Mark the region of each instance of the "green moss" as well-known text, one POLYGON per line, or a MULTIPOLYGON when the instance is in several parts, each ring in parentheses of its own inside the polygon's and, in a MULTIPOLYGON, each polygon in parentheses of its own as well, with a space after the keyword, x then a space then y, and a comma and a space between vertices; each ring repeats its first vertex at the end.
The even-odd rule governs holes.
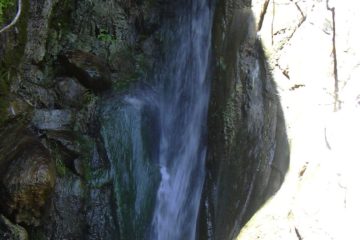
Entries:
POLYGON ((53 151, 52 151, 55 162, 56 171, 58 176, 63 177, 67 174, 68 170, 65 165, 62 159, 61 153, 60 152, 57 146, 55 146, 57 145, 53 146, 53 151))
POLYGON ((56 170, 57 174, 62 177, 66 175, 67 173, 67 169, 60 156, 56 156, 55 158, 55 162, 56 170))
POLYGON ((84 92, 83 97, 83 104, 85 105, 94 104, 97 100, 98 102, 99 97, 92 91, 88 89, 84 92))
POLYGON ((108 31, 104 29, 100 29, 100 32, 97 37, 100 41, 107 42, 114 42, 115 40, 114 36, 111 35, 111 33, 110 35, 108 31))

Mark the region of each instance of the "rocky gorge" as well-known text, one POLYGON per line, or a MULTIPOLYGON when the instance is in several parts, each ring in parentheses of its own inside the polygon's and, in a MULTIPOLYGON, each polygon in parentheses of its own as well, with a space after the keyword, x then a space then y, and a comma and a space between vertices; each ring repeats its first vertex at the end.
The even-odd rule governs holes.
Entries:
MULTIPOLYGON (((96 1, 22 0, 21 14, 15 26, 0 34, 0 239, 227 239, 233 239, 262 204, 280 188, 289 166, 289 147, 284 117, 277 89, 263 45, 257 35, 258 19, 254 14, 251 0, 206 1, 120 0, 96 1), (176 211, 183 233, 173 234, 165 230, 159 219, 173 219, 161 211, 162 205, 176 211), (187 176, 188 182, 166 181, 181 171, 187 176), (167 159, 181 160, 190 159, 186 168, 167 159), (173 193, 164 197, 159 189, 173 193), (175 85, 184 79, 189 79, 182 85, 175 85), (188 187, 171 189, 172 185, 188 187), (180 207, 170 205, 176 201, 180 207), (167 142, 174 144, 165 148, 167 142), (204 19, 198 17, 204 12, 204 19)), ((16 13, 18 7, 15 3, 4 9, 2 25, 16 13)))

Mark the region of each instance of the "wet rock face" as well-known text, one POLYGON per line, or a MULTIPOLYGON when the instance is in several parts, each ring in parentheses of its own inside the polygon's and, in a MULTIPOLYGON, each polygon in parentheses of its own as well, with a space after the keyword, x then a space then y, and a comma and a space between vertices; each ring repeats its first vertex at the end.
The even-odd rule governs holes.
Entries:
POLYGON ((44 229, 47 236, 51 236, 54 239, 84 239, 83 236, 86 231, 86 223, 84 214, 85 208, 84 204, 85 198, 85 187, 82 181, 73 174, 67 174, 66 176, 57 178, 56 184, 51 206, 50 216, 51 220, 49 223, 44 225, 44 229))
POLYGON ((55 169, 50 154, 46 148, 42 145, 40 141, 24 128, 20 125, 20 127, 16 125, 3 129, 0 134, 4 140, 0 141, 0 163, 1 167, 0 190, 0 203, 1 209, 5 214, 13 219, 17 223, 24 223, 28 225, 36 226, 40 224, 41 214, 45 205, 53 190, 55 181, 55 169))
MULTIPOLYGON (((120 234, 126 239, 143 239, 147 237, 147 232, 150 225, 155 204, 157 188, 158 188, 161 176, 158 167, 155 163, 157 155, 157 149, 153 147, 153 142, 157 139, 154 130, 157 126, 154 120, 156 112, 149 105, 141 106, 129 103, 121 97, 109 98, 104 104, 101 121, 101 135, 104 140, 104 146, 108 154, 111 165, 113 192, 115 200, 116 216, 120 234)), ((97 224, 102 228, 104 221, 102 216, 97 224)), ((104 210, 98 207, 93 210, 97 215, 99 210, 104 210)), ((99 201, 99 196, 93 199, 99 201)), ((108 211, 106 207, 104 212, 108 211)))
POLYGON ((100 92, 109 89, 111 86, 111 82, 109 69, 103 61, 95 55, 78 50, 74 50, 72 51, 68 51, 60 55, 60 60, 64 65, 68 75, 76 77, 83 86, 96 92, 100 92))
POLYGON ((287 170, 289 159, 289 150, 282 111, 277 94, 275 85, 270 74, 260 41, 256 37, 255 25, 251 10, 251 2, 244 0, 235 0, 231 1, 218 1, 216 9, 213 30, 213 51, 214 55, 211 94, 208 119, 209 131, 207 166, 207 173, 203 193, 203 204, 200 210, 199 223, 199 233, 200 239, 234 239, 241 228, 265 201, 279 189, 287 170))

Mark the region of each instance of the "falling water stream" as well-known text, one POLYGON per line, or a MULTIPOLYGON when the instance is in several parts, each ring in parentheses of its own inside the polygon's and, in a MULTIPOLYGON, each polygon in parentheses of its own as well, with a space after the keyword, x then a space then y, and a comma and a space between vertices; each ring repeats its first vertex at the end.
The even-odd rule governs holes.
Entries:
POLYGON ((161 72, 159 109, 160 123, 160 143, 159 160, 161 175, 161 180, 156 199, 156 205, 153 217, 150 236, 150 240, 160 240, 195 239, 196 224, 204 178, 204 164, 206 152, 206 146, 203 139, 206 132, 206 122, 209 94, 209 81, 207 81, 207 71, 209 55, 211 33, 212 15, 211 3, 207 0, 197 0, 195 1, 185 1, 183 8, 176 11, 176 21, 169 22, 168 28, 174 28, 171 32, 174 41, 167 54, 165 64, 161 72))
POLYGON ((205 176, 206 134, 206 127, 210 83, 207 76, 210 46, 212 19, 212 0, 179 0, 168 2, 169 16, 164 20, 162 28, 164 54, 156 68, 150 86, 143 86, 135 89, 125 96, 116 96, 105 102, 103 110, 102 133, 107 153, 111 163, 117 210, 117 217, 119 224, 119 234, 122 239, 173 240, 195 240, 196 228, 201 195, 205 176))

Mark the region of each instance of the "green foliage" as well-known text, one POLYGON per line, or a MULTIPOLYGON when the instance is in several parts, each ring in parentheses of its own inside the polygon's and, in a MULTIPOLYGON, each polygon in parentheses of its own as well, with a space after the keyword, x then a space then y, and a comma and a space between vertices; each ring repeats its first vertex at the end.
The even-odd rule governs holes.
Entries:
POLYGON ((67 169, 60 156, 56 156, 55 159, 56 173, 57 171, 58 175, 62 177, 66 175, 67 171, 67 169))
POLYGON ((14 0, 0 0, 0 24, 2 25, 4 21, 4 14, 6 10, 7 9, 12 6, 14 6, 14 0))
POLYGON ((53 154, 55 161, 56 173, 57 171, 58 176, 63 177, 68 173, 67 169, 62 159, 61 153, 56 145, 54 145, 53 148, 53 154))
POLYGON ((83 97, 83 103, 86 105, 96 102, 99 98, 100 97, 96 96, 94 92, 88 89, 84 92, 83 97))
POLYGON ((100 33, 97 37, 100 41, 107 42, 111 42, 115 41, 115 38, 104 29, 100 29, 100 33))

